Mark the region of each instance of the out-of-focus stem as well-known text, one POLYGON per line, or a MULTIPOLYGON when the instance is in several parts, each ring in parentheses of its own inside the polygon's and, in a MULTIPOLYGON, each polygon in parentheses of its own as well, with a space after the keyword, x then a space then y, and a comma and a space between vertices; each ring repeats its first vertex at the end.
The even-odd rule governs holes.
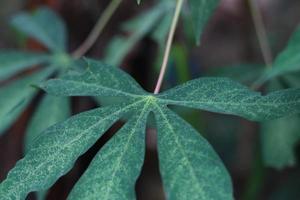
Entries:
POLYGON ((154 92, 154 94, 158 94, 161 88, 162 84, 166 71, 170 55, 170 53, 174 37, 176 29, 179 19, 184 0, 177 0, 177 2, 175 12, 170 30, 167 41, 166 47, 162 64, 159 76, 154 92))
POLYGON ((122 0, 112 0, 108 6, 100 17, 94 28, 93 28, 91 32, 86 39, 80 46, 80 47, 73 52, 72 55, 73 58, 77 59, 84 55, 94 44, 99 36, 102 32, 105 27, 119 6, 121 4, 122 0))

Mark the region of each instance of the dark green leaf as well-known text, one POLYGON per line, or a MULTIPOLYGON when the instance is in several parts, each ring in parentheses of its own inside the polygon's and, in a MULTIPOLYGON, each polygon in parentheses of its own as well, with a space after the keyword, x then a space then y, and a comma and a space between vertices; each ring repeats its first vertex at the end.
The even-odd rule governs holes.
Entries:
POLYGON ((133 34, 129 38, 117 36, 113 39, 106 51, 104 58, 105 62, 115 66, 119 66, 125 57, 128 53, 137 43, 139 41, 155 27, 161 18, 168 8, 165 3, 161 3, 156 6, 148 11, 128 22, 124 25, 124 29, 133 34))
POLYGON ((243 84, 252 85, 256 79, 262 75, 264 71, 264 67, 263 65, 253 64, 239 64, 235 65, 229 66, 216 67, 209 71, 209 76, 227 77, 243 84))
POLYGON ((259 93, 250 90, 246 87, 226 78, 200 78, 186 83, 159 95, 159 98, 163 99, 163 101, 169 104, 185 106, 220 113, 236 115, 252 120, 267 120, 279 118, 285 116, 299 113, 300 109, 300 89, 290 89, 273 92, 265 96, 263 96, 259 93))
POLYGON ((295 147, 297 143, 300 139, 300 120, 298 116, 292 116, 294 117, 283 118, 262 123, 262 131, 261 135, 262 141, 262 148, 264 161, 267 166, 274 167, 278 169, 281 169, 288 166, 294 166, 296 163, 296 158, 294 153, 295 147))
POLYGON ((12 169, 7 178, 0 186, 0 197, 4 199, 23 199, 30 191, 44 190, 48 188, 61 176, 70 170, 77 158, 89 149, 107 129, 116 121, 122 117, 128 118, 128 114, 132 114, 132 118, 116 136, 98 154, 87 171, 72 192, 70 198, 81 199, 92 199, 102 197, 101 199, 134 199, 134 182, 139 174, 144 152, 144 132, 139 130, 144 129, 148 112, 153 112, 157 120, 160 167, 168 199, 233 199, 231 181, 225 168, 216 154, 206 140, 201 137, 193 128, 168 109, 167 105, 179 105, 216 112, 236 115, 255 120, 270 119, 287 115, 291 115, 300 111, 300 90, 296 89, 276 91, 264 96, 228 79, 218 78, 204 78, 191 81, 159 95, 153 95, 146 92, 128 75, 115 68, 110 67, 93 60, 87 60, 87 70, 83 73, 73 72, 62 78, 48 81, 41 85, 46 91, 56 95, 70 96, 87 95, 102 98, 119 98, 123 103, 80 114, 64 122, 47 129, 36 141, 25 157, 12 169), (135 165, 131 164, 136 161, 135 165))
MULTIPOLYGON (((295 146, 300 139, 300 127, 299 122, 300 124, 300 119, 298 115, 295 116, 287 117, 266 122, 262 123, 261 130, 262 152, 264 162, 266 166, 273 167, 279 169, 286 167, 292 166, 296 164, 295 146)), ((267 91, 277 91, 285 87, 278 81, 273 81, 268 84, 267 91)))
POLYGON ((282 51, 276 59, 272 67, 272 68, 266 70, 266 71, 261 81, 263 82, 264 81, 269 80, 275 77, 279 76, 292 72, 299 71, 300 69, 300 25, 295 32, 291 37, 286 48, 282 51))
POLYGON ((55 95, 70 96, 112 96, 132 98, 136 98, 145 93, 141 87, 129 76, 120 70, 93 60, 86 60, 86 69, 85 73, 81 74, 72 74, 64 76, 62 79, 56 79, 50 80, 40 86, 48 92, 55 95))
POLYGON ((25 199, 28 193, 47 189, 61 176, 70 170, 79 156, 86 152, 109 127, 127 112, 132 111, 140 105, 144 103, 143 101, 138 101, 128 105, 122 104, 86 112, 80 114, 71 118, 63 123, 55 125, 46 130, 38 140, 37 139, 32 147, 23 159, 19 161, 13 169, 9 173, 5 181, 0 184, 0 194, 1 200, 5 200, 14 199, 14 200, 25 199))
POLYGON ((25 148, 26 152, 29 150, 35 140, 39 135, 42 131, 51 126, 66 119, 70 116, 71 113, 70 108, 70 103, 68 98, 60 97, 56 97, 48 95, 47 95, 45 96, 44 96, 37 108, 36 112, 34 113, 33 117, 28 126, 28 127, 25 139, 25 148))
POLYGON ((50 56, 44 54, 13 51, 8 50, 6 51, 0 51, 0 81, 6 79, 7 79, 19 72, 23 70, 50 60, 50 56))
POLYGON ((146 103, 139 114, 135 115, 104 147, 96 156, 83 176, 75 186, 68 199, 73 200, 99 200, 97 199, 106 200, 130 200, 135 199, 135 183, 140 173, 143 164, 145 152, 145 128, 147 116, 148 114, 149 104, 146 103))
POLYGON ((162 176, 167 197, 167 199, 178 200, 198 200, 219 199, 226 200, 233 199, 232 184, 228 173, 221 161, 208 142, 187 123, 175 114, 166 108, 157 106, 155 114, 157 120, 158 136, 158 149, 159 153, 160 169, 162 176))
POLYGON ((57 14, 45 7, 39 9, 32 15, 27 13, 23 13, 18 15, 13 18, 12 23, 13 26, 27 35, 36 39, 47 47, 51 50, 56 52, 65 51, 66 49, 66 29, 64 23, 57 14))
POLYGON ((173 14, 171 11, 164 16, 163 17, 155 29, 152 34, 152 38, 156 41, 159 46, 160 44, 160 48, 163 49, 165 45, 167 36, 170 28, 173 16, 173 14))
POLYGON ((189 2, 192 15, 192 18, 194 26, 196 37, 197 44, 200 44, 200 39, 204 28, 207 22, 213 13, 219 2, 219 0, 188 0, 189 2))
POLYGON ((48 77, 53 71, 51 68, 42 71, 38 73, 31 75, 15 81, 12 83, 0 88, 0 122, 1 120, 0 127, 0 135, 11 125, 24 110, 34 96, 38 91, 36 88, 31 87, 31 84, 36 84, 48 77))

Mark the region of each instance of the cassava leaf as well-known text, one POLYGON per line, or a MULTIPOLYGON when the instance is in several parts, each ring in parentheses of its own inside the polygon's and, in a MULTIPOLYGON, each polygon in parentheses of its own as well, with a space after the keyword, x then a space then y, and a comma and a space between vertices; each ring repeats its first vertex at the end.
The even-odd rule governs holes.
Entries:
POLYGON ((267 166, 274 167, 278 169, 281 169, 285 167, 292 166, 296 164, 296 159, 294 151, 295 146, 300 139, 300 131, 299 133, 300 128, 299 123, 300 125, 300 120, 299 116, 291 116, 293 117, 282 118, 262 123, 262 131, 261 135, 262 141, 262 149, 263 157, 264 161, 267 166))
POLYGON ((32 15, 28 13, 23 13, 16 16, 12 19, 12 25, 19 30, 23 32, 32 38, 36 39, 47 47, 51 50, 57 52, 66 51, 66 28, 64 23, 56 13, 45 7, 42 7, 34 12, 34 14, 32 15))
POLYGON ((149 110, 149 103, 146 103, 143 107, 139 114, 138 113, 130 119, 127 123, 103 148, 96 156, 83 176, 75 186, 68 198, 71 200, 99 200, 97 199, 106 200, 130 200, 135 199, 135 183, 140 173, 143 164, 145 152, 145 128, 147 117, 149 110))
POLYGON ((136 32, 145 33, 143 34, 148 33, 149 30, 157 25, 155 22, 161 22, 159 21, 165 14, 165 12, 170 11, 174 4, 167 1, 163 1, 161 2, 160 2, 155 6, 133 18, 127 21, 121 26, 123 31, 131 33, 136 32))
POLYGON ((54 70, 50 68, 34 74, 24 77, 0 88, 0 122, 1 120, 0 127, 0 135, 11 125, 24 110, 36 93, 39 90, 30 86, 31 84, 35 84, 43 80, 49 76, 54 70))
POLYGON ((131 33, 128 39, 127 37, 116 36, 109 45, 105 53, 104 60, 105 62, 115 66, 119 66, 125 57, 128 53, 137 43, 139 41, 154 29, 157 24, 169 7, 168 7, 165 2, 159 4, 148 11, 133 19, 124 24, 123 27, 124 30, 131 33))
MULTIPOLYGON (((298 115, 294 116, 288 117, 265 122, 261 124, 261 136, 262 150, 263 160, 266 166, 273 167, 279 169, 286 167, 292 166, 296 164, 295 146, 300 139, 299 125, 300 119, 298 115)), ((275 80, 270 82, 267 86, 267 91, 275 91, 284 88, 280 81, 275 80)))
POLYGON ((155 40, 158 45, 160 45, 160 49, 164 49, 164 44, 165 46, 167 36, 170 28, 173 16, 173 14, 174 13, 170 12, 166 14, 165 14, 153 32, 151 36, 155 40))
POLYGON ((178 105, 201 109, 213 112, 235 115, 243 117, 252 120, 267 120, 279 118, 285 116, 299 113, 300 105, 300 89, 292 89, 276 91, 264 96, 257 92, 251 91, 246 87, 238 83, 226 78, 199 78, 201 79, 196 79, 174 88, 159 95, 159 98, 163 99, 167 104, 178 105))
POLYGON ((207 22, 213 13, 219 2, 219 0, 188 0, 190 5, 191 13, 195 31, 196 41, 199 46, 200 43, 200 39, 204 28, 207 22))
POLYGON ((167 108, 163 107, 157 106, 155 114, 157 122, 158 134, 158 145, 160 168, 166 193, 167 199, 178 200, 197 200, 220 199, 225 200, 233 199, 231 181, 228 173, 221 161, 208 142, 203 138, 187 123, 167 108))
POLYGON ((50 57, 50 56, 44 54, 36 53, 32 53, 16 51, 7 50, 5 51, 0 51, 0 81, 9 78, 17 73, 34 65, 36 65, 49 61, 50 57))
POLYGON ((264 66, 262 65, 257 64, 243 63, 245 64, 240 64, 229 66, 216 67, 209 71, 209 76, 211 76, 226 77, 246 85, 252 85, 255 80, 263 74, 264 70, 264 66))
POLYGON ((67 75, 60 79, 55 79, 47 81, 46 83, 41 85, 41 87, 50 93, 55 95, 70 96, 114 96, 121 97, 134 98, 138 97, 142 94, 145 94, 144 90, 129 76, 120 70, 93 60, 88 59, 90 60, 86 60, 86 69, 85 73, 81 74, 73 74, 67 75))
POLYGON ((109 199, 134 199, 133 184, 140 171, 141 161, 145 151, 140 149, 144 146, 144 131, 138 131, 144 129, 148 112, 154 112, 157 122, 160 167, 168 199, 233 199, 231 182, 227 172, 216 154, 209 145, 194 129, 165 106, 172 105, 186 106, 216 112, 236 115, 256 120, 269 119, 300 112, 300 98, 298 89, 290 90, 281 90, 264 96, 228 79, 220 78, 203 78, 188 82, 159 95, 153 95, 146 92, 126 73, 93 60, 87 60, 87 67, 84 73, 74 72, 62 78, 50 80, 42 84, 42 88, 51 94, 67 96, 96 96, 101 98, 120 97, 123 103, 83 113, 73 117, 65 122, 56 125, 46 130, 36 141, 25 157, 12 169, 7 178, 0 186, 0 196, 4 199, 24 199, 29 192, 47 189, 61 176, 70 170, 76 159, 90 148, 104 132, 116 121, 125 115, 131 114, 132 118, 123 128, 98 154, 87 171, 72 192, 70 198, 93 199, 100 196, 109 199), (138 163, 134 167, 131 163, 136 159, 138 163), (119 166, 126 166, 126 170, 119 166))
POLYGON ((144 101, 139 101, 126 105, 122 104, 93 110, 79 114, 60 124, 55 125, 46 130, 38 139, 23 159, 19 161, 13 169, 9 173, 6 179, 0 185, 0 197, 4 200, 14 200, 25 199, 28 193, 35 191, 44 190, 48 188, 61 176, 70 170, 78 157, 88 150, 109 127, 127 112, 134 110, 139 105, 144 103, 144 101))
POLYGON ((298 26, 297 30, 294 32, 289 41, 286 47, 277 57, 272 67, 272 68, 266 70, 266 71, 262 78, 261 82, 263 82, 274 78, 275 77, 283 75, 292 72, 299 71, 300 69, 300 26, 298 26))
POLYGON ((62 97, 56 97, 48 95, 47 95, 45 96, 44 96, 37 108, 29 124, 26 132, 25 143, 25 151, 28 152, 28 151, 36 139, 42 131, 51 126, 66 119, 70 116, 71 113, 70 108, 70 101, 68 98, 62 97))

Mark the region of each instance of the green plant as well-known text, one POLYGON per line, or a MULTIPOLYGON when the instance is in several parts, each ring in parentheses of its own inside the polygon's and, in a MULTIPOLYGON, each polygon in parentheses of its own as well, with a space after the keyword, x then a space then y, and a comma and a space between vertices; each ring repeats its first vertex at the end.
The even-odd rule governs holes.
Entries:
MULTIPOLYGON (((50 53, 42 53, 19 51, 1 51, 0 56, 1 65, 0 72, 0 80, 4 80, 10 78, 15 75, 34 66, 39 66, 33 70, 34 72, 28 75, 23 75, 19 78, 10 82, 0 89, 0 117, 1 121, 0 130, 0 134, 4 133, 15 121, 18 117, 25 109, 38 92, 38 89, 31 87, 29 85, 42 81, 55 74, 59 76, 67 70, 69 66, 76 66, 75 62, 66 52, 66 43, 67 39, 65 25, 56 14, 46 8, 41 8, 32 15, 25 13, 20 14, 13 18, 12 22, 13 26, 27 35, 36 39, 49 49, 50 53), (51 27, 47 26, 48 22, 54 25, 51 27)), ((43 98, 35 113, 27 131, 25 146, 27 150, 32 142, 38 135, 41 131, 59 121, 66 119, 70 114, 70 109, 69 100, 66 98, 53 97, 46 94, 43 98), (48 118, 43 115, 51 111, 52 115, 48 118)))
MULTIPOLYGON (((262 65, 246 64, 242 64, 233 68, 232 67, 218 72, 218 75, 230 77, 247 84, 255 88, 259 87, 265 84, 266 88, 265 91, 270 92, 287 88, 299 88, 299 82, 298 80, 300 67, 299 53, 300 43, 300 30, 298 27, 290 38, 288 43, 285 48, 275 59, 271 66, 265 67, 262 65), (243 72, 248 75, 244 77, 243 72)), ((279 169, 296 165, 295 150, 295 146, 300 139, 299 128, 299 115, 294 115, 292 116, 261 123, 261 141, 263 158, 265 165, 279 169)))
MULTIPOLYGON (((59 76, 71 68, 81 68, 81 63, 76 60, 89 49, 91 44, 95 39, 95 35, 98 35, 100 30, 94 30, 88 40, 75 51, 72 53, 67 53, 67 31, 64 23, 57 14, 45 7, 36 10, 33 14, 29 13, 22 13, 16 16, 12 20, 12 26, 26 36, 35 39, 49 49, 50 53, 33 52, 14 50, 4 50, 0 52, 0 60, 1 64, 0 73, 0 81, 8 80, 21 73, 21 78, 13 79, 0 88, 0 117, 1 121, 0 128, 0 135, 4 133, 16 120, 40 90, 32 87, 31 86, 54 75, 59 76), (32 72, 28 75, 22 75, 22 72, 30 70, 32 72)), ((70 115, 70 105, 68 98, 58 98, 45 95, 41 101, 34 115, 28 128, 25 140, 25 149, 29 148, 32 142, 38 135, 41 131, 57 122, 62 121, 70 115), (42 117, 50 110, 52 114, 50 118, 42 117), (57 108, 65 108, 63 109, 55 109, 57 108)), ((108 47, 104 60, 108 63, 119 65, 129 51, 141 38, 154 29, 154 25, 161 17, 164 11, 170 10, 170 3, 161 2, 146 15, 149 23, 141 26, 141 22, 131 26, 130 32, 133 32, 131 39, 123 38, 124 43, 119 44, 124 49, 120 49, 115 55, 115 49, 108 47), (109 52, 112 49, 113 54, 109 52)), ((110 7, 114 7, 116 3, 120 3, 122 1, 114 1, 109 8, 104 18, 111 16, 110 7)), ((98 22, 102 28, 107 20, 103 22, 103 18, 98 22)), ((110 46, 115 45, 115 39, 113 39, 110 46)), ((139 15, 138 19, 142 18, 139 15)), ((128 24, 133 22, 129 21, 128 24)))
MULTIPOLYGON (((68 58, 68 67, 71 62, 80 63, 78 67, 70 68, 56 78, 38 84, 36 78, 29 81, 37 84, 54 98, 58 96, 89 96, 113 99, 112 104, 76 115, 63 122, 46 129, 33 143, 23 159, 19 161, 0 185, 0 199, 25 199, 30 192, 47 190, 59 178, 70 170, 79 156, 83 154, 118 120, 124 118, 127 122, 95 157, 87 170, 77 183, 70 194, 68 199, 135 199, 134 187, 141 170, 145 153, 145 131, 149 114, 154 114, 158 136, 158 149, 161 173, 166 194, 168 199, 233 199, 233 192, 230 176, 210 144, 190 125, 172 110, 172 106, 182 106, 219 113, 239 116, 254 121, 271 120, 300 113, 300 89, 288 89, 280 90, 263 95, 227 78, 198 78, 161 93, 160 92, 167 65, 176 27, 184 1, 178 0, 168 38, 160 74, 154 93, 147 92, 138 85, 134 79, 121 70, 91 59, 84 59, 79 62, 68 58), (84 72, 77 70, 83 68, 84 72)), ((197 42, 205 24, 219 1, 203 1, 190 0, 197 42)), ((37 39, 46 44, 54 51, 58 50, 58 46, 39 35, 34 35, 37 39)), ((34 27, 26 26, 25 32, 37 34, 34 27)), ((37 120, 49 110, 37 113, 37 120)), ((60 62, 54 63, 60 66, 66 66, 60 62)), ((14 73, 8 72, 6 78, 14 73)), ((48 105, 46 100, 43 105, 48 105)), ((32 65, 32 62, 25 66, 32 65)))

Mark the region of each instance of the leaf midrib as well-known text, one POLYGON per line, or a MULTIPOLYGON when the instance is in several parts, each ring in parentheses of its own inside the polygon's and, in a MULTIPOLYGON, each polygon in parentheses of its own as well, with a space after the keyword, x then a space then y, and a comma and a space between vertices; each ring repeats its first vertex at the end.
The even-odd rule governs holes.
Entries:
MULTIPOLYGON (((160 102, 169 105, 167 104, 177 105, 188 104, 192 103, 204 105, 218 105, 235 106, 241 106, 239 105, 248 106, 254 106, 258 105, 259 104, 257 102, 255 103, 243 103, 245 102, 239 103, 235 103, 216 101, 218 102, 208 101, 188 101, 174 100, 166 98, 165 99, 159 98, 158 99, 160 102)), ((298 101, 288 101, 290 102, 282 103, 259 103, 260 104, 259 105, 266 106, 283 106, 292 104, 296 104, 300 102, 298 101)))
MULTIPOLYGON (((106 90, 121 94, 125 94, 123 95, 127 96, 136 98, 145 96, 146 95, 140 94, 141 95, 125 92, 120 90, 114 89, 100 85, 93 83, 82 82, 74 80, 63 80, 63 82, 68 82, 76 84, 80 84, 84 86, 90 86, 95 87, 97 88, 106 90)), ((97 96, 99 96, 98 94, 97 96)))
MULTIPOLYGON (((190 166, 189 169, 190 173, 191 171, 192 176, 191 176, 195 181, 199 187, 199 188, 201 191, 201 193, 205 194, 205 191, 202 189, 202 185, 199 182, 196 177, 197 177, 196 173, 188 157, 184 151, 181 149, 183 149, 181 144, 179 143, 178 138, 177 136, 176 138, 176 134, 173 128, 169 122, 165 114, 157 103, 153 104, 158 108, 158 110, 162 116, 165 120, 167 124, 167 125, 173 134, 172 134, 175 139, 174 142, 175 140, 176 144, 181 148, 178 148, 183 156, 187 162, 187 165, 190 166)), ((205 196, 207 195, 203 195, 205 196)))
POLYGON ((131 141, 136 130, 137 125, 139 124, 139 120, 144 116, 145 112, 146 110, 147 112, 150 102, 150 100, 148 99, 141 112, 141 113, 136 121, 136 122, 133 129, 132 130, 129 135, 130 135, 127 141, 124 149, 118 159, 117 164, 114 168, 113 172, 112 177, 108 184, 108 189, 104 197, 104 199, 108 199, 110 193, 112 188, 113 182, 116 176, 116 174, 124 156, 128 149, 130 141, 131 141))

